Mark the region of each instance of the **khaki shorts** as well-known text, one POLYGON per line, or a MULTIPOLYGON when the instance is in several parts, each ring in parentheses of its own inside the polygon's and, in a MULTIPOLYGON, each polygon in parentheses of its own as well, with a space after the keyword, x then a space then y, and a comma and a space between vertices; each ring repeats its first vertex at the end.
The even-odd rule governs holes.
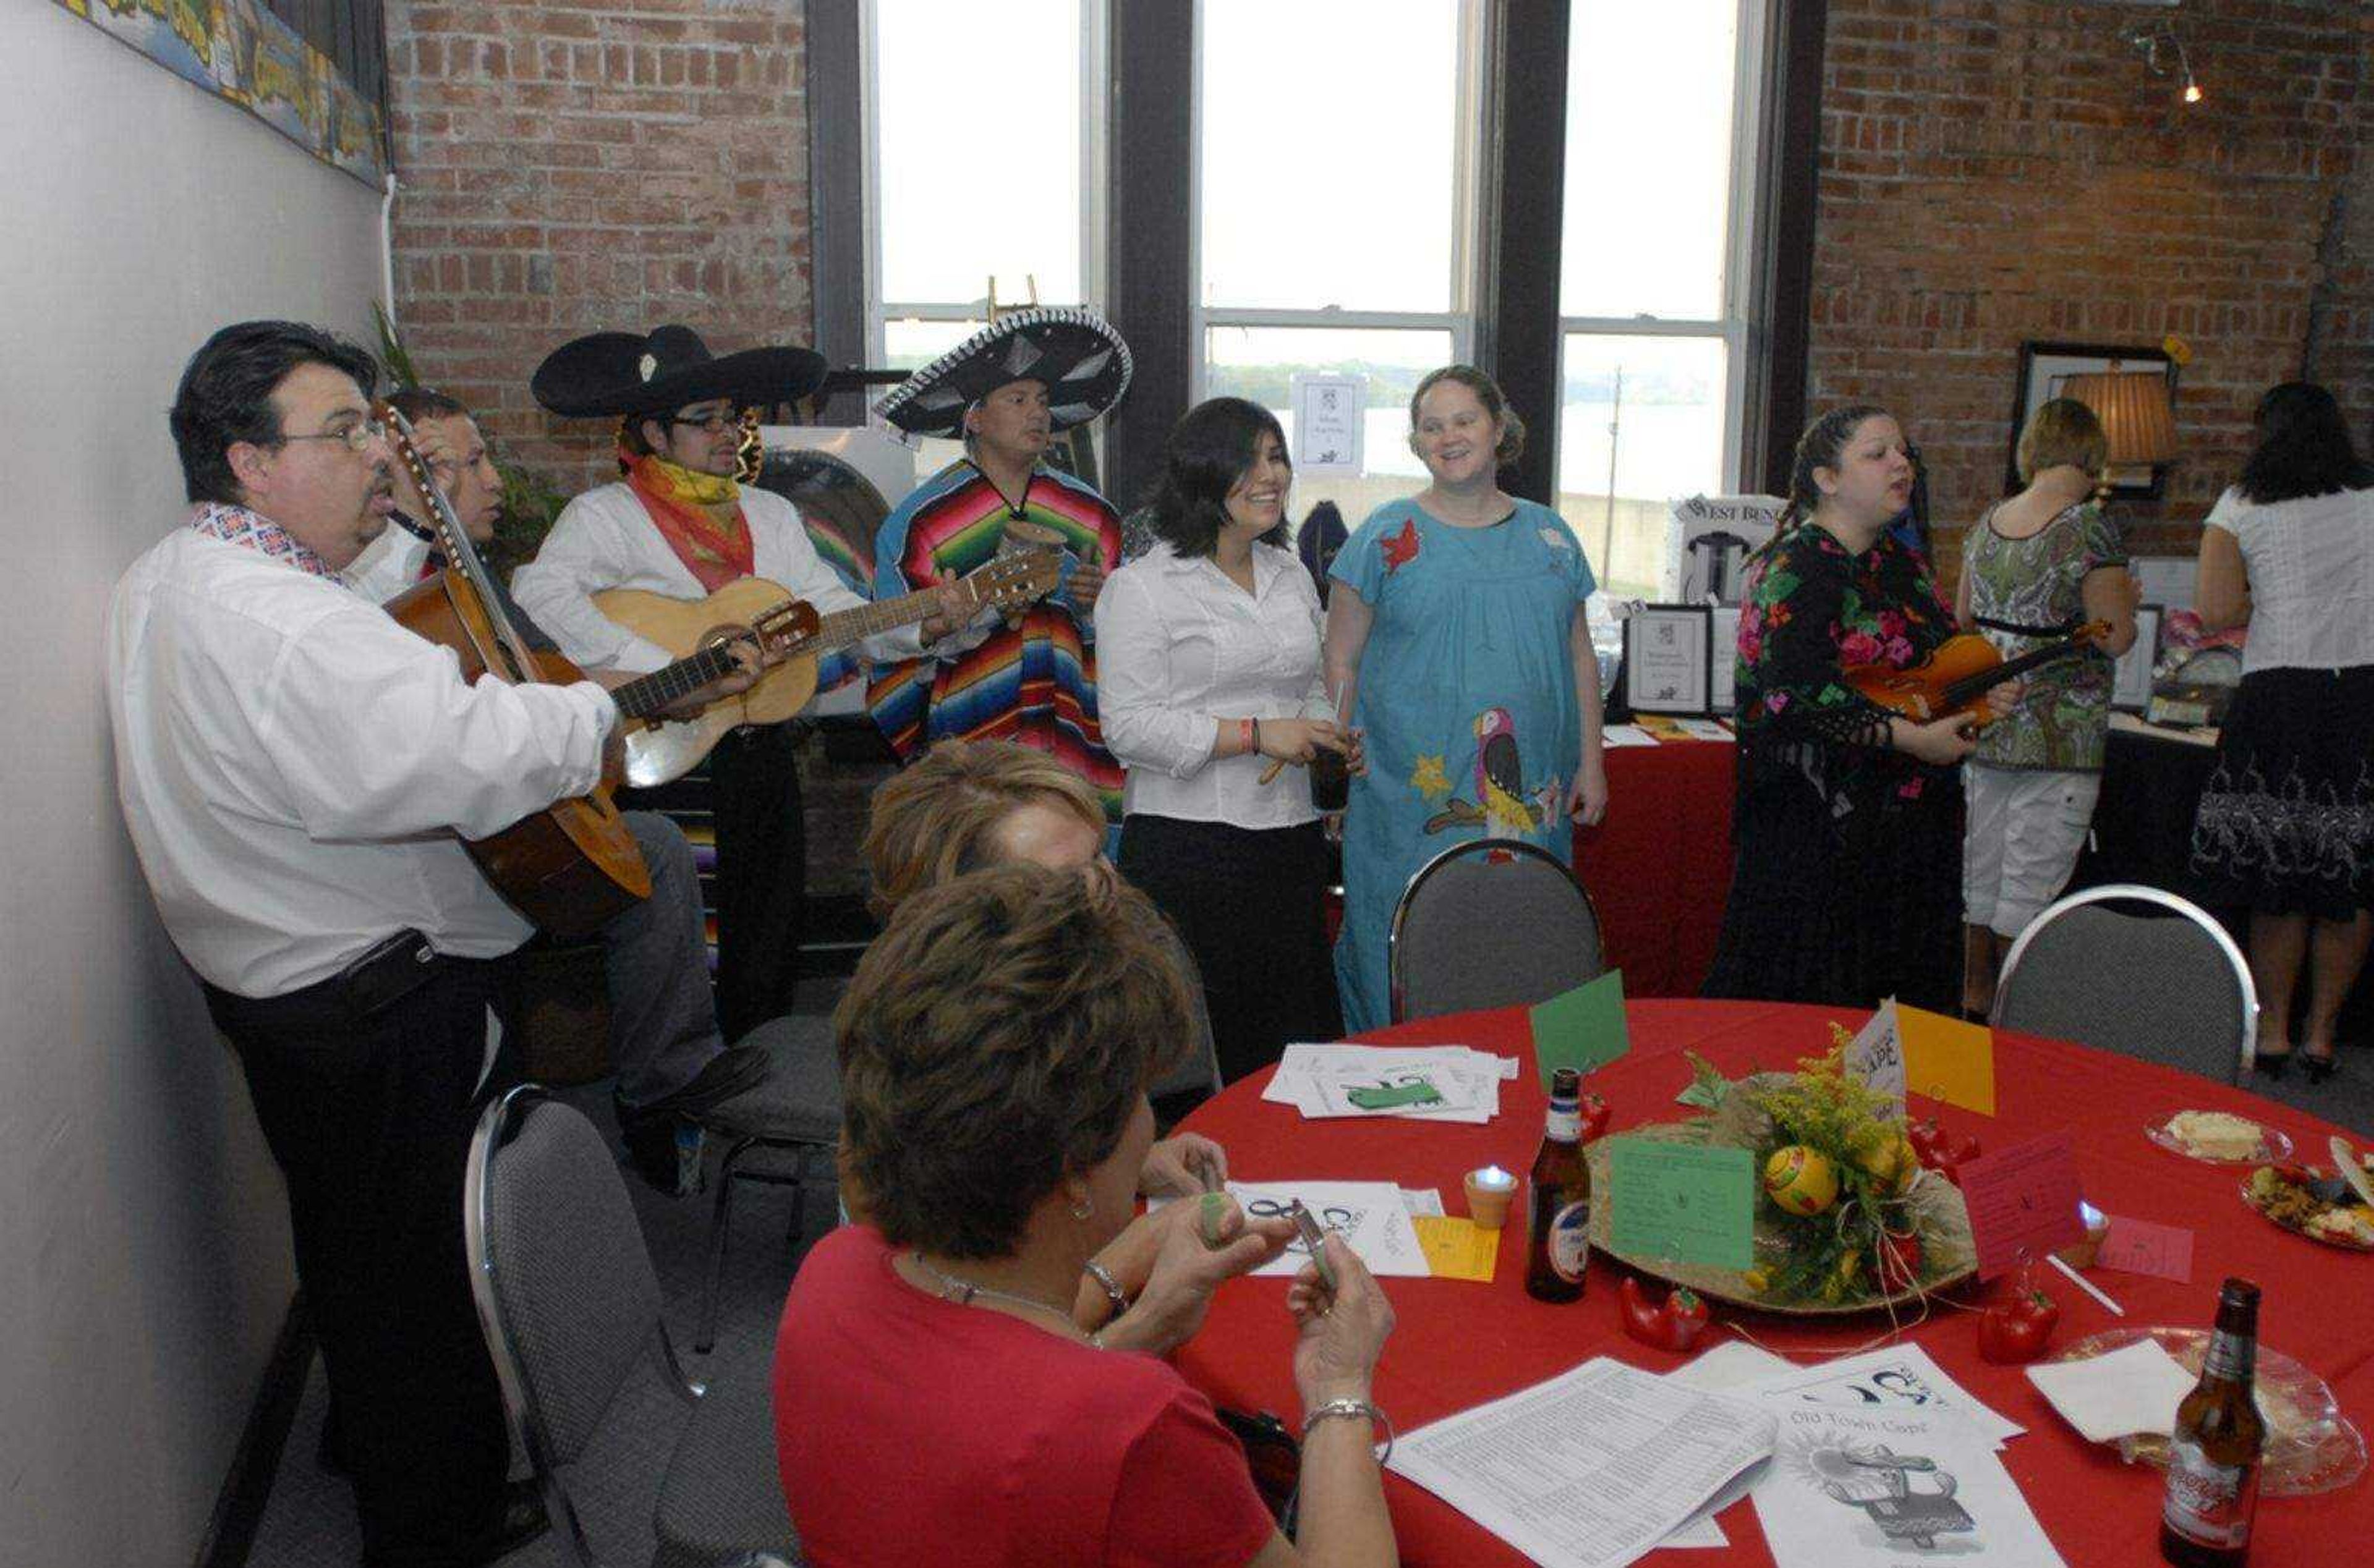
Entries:
POLYGON ((1988 928, 2005 938, 2015 937, 2061 893, 2070 877, 2088 833, 2100 784, 2099 773, 2001 768, 1973 764, 1965 769, 1966 828, 1963 884, 1966 923, 1988 928))

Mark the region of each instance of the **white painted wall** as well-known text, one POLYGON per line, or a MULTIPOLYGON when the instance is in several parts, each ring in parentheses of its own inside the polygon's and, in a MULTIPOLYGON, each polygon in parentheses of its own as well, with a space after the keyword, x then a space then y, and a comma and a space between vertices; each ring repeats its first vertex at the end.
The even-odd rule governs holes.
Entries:
POLYGON ((292 1286, 282 1188, 253 1120, 237 1065, 210 1032, 197 989, 158 922, 116 808, 103 686, 102 623, 112 584, 126 564, 176 521, 182 490, 164 415, 183 362, 215 327, 252 316, 296 317, 364 339, 379 278, 376 193, 50 4, 12 6, 0 71, 0 1565, 187 1564, 200 1540, 292 1286))

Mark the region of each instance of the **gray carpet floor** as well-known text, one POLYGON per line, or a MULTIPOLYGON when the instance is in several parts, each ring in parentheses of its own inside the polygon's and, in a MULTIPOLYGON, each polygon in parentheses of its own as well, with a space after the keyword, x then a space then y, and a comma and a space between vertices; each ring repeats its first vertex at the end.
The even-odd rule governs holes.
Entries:
MULTIPOLYGON (((730 1244, 720 1291, 717 1340, 710 1354, 693 1354, 715 1192, 671 1199, 623 1170, 663 1291, 665 1320, 689 1377, 707 1383, 767 1378, 781 1305, 805 1247, 837 1220, 829 1185, 805 1191, 758 1182, 738 1182, 733 1202, 730 1244)), ((651 1523, 661 1476, 686 1418, 688 1407, 665 1387, 654 1355, 625 1390, 589 1451, 570 1472, 570 1488, 598 1562, 638 1566, 651 1562, 655 1543, 651 1523)), ((348 1483, 320 1468, 317 1454, 328 1396, 317 1356, 308 1380, 249 1562, 255 1568, 338 1568, 359 1562, 359 1539, 348 1483)), ((617 1144, 607 1081, 560 1094, 617 1144)), ((502 1560, 504 1568, 562 1568, 568 1561, 554 1532, 548 1534, 502 1560)), ((801 1011, 830 1010, 840 983, 813 979, 802 987, 801 1011)), ((528 1475, 524 1458, 515 1452, 512 1474, 528 1475)), ((744 1160, 745 1169, 760 1167, 760 1154, 744 1160)))

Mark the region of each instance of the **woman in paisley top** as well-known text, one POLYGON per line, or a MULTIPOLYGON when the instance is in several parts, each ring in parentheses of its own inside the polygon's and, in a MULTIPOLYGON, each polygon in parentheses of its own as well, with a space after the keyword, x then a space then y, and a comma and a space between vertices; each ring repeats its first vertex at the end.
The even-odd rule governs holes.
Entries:
POLYGON ((1779 532, 1750 564, 1738 634, 1738 747, 1733 884, 1706 995, 1868 1006, 1891 994, 1919 1006, 1951 1010, 1959 995, 1961 794, 1955 767, 1976 745, 1965 720, 1914 723, 1877 707, 1844 683, 1845 667, 1877 662, 1901 669, 1918 664, 1956 629, 1922 558, 1886 532, 1909 499, 1913 472, 1898 422, 1878 407, 1851 404, 1816 419, 1797 444, 1789 500, 1779 532))
POLYGON ((2133 642, 2140 587, 2124 568, 2126 552, 2097 497, 2109 445, 2098 417, 2082 402, 2060 397, 2040 404, 2020 436, 2016 461, 2026 488, 1991 509, 1966 535, 1957 606, 1958 622, 1985 635, 2007 660, 2027 653, 2089 621, 2107 622, 2110 635, 2074 655, 2036 668, 2004 721, 1986 729, 1966 773, 1964 1009, 1978 1018, 1991 1010, 1999 965, 2012 941, 2058 894, 2070 877, 2091 822, 2103 764, 2114 661, 2133 642))

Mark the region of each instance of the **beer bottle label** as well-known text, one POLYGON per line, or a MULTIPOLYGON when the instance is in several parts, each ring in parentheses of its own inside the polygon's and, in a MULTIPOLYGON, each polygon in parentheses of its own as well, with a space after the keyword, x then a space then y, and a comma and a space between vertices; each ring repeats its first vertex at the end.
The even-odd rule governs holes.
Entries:
POLYGON ((1546 1136, 1549 1140, 1565 1142, 1574 1142, 1580 1140, 1580 1116, 1576 1106, 1553 1104, 1547 1115, 1545 1128, 1546 1136))
POLYGON ((2185 1539, 2207 1547, 2226 1549, 2245 1547, 2249 1540, 2253 1487, 2247 1467, 2224 1464, 2209 1457, 2196 1442, 2180 1438, 2172 1443, 2163 1517, 2168 1527, 2185 1539))
POLYGON ((1562 1205, 1550 1223, 1547 1252, 1552 1268, 1560 1279, 1569 1282, 1581 1282, 1585 1277, 1590 1249, 1589 1233, 1591 1204, 1588 1199, 1562 1205))

